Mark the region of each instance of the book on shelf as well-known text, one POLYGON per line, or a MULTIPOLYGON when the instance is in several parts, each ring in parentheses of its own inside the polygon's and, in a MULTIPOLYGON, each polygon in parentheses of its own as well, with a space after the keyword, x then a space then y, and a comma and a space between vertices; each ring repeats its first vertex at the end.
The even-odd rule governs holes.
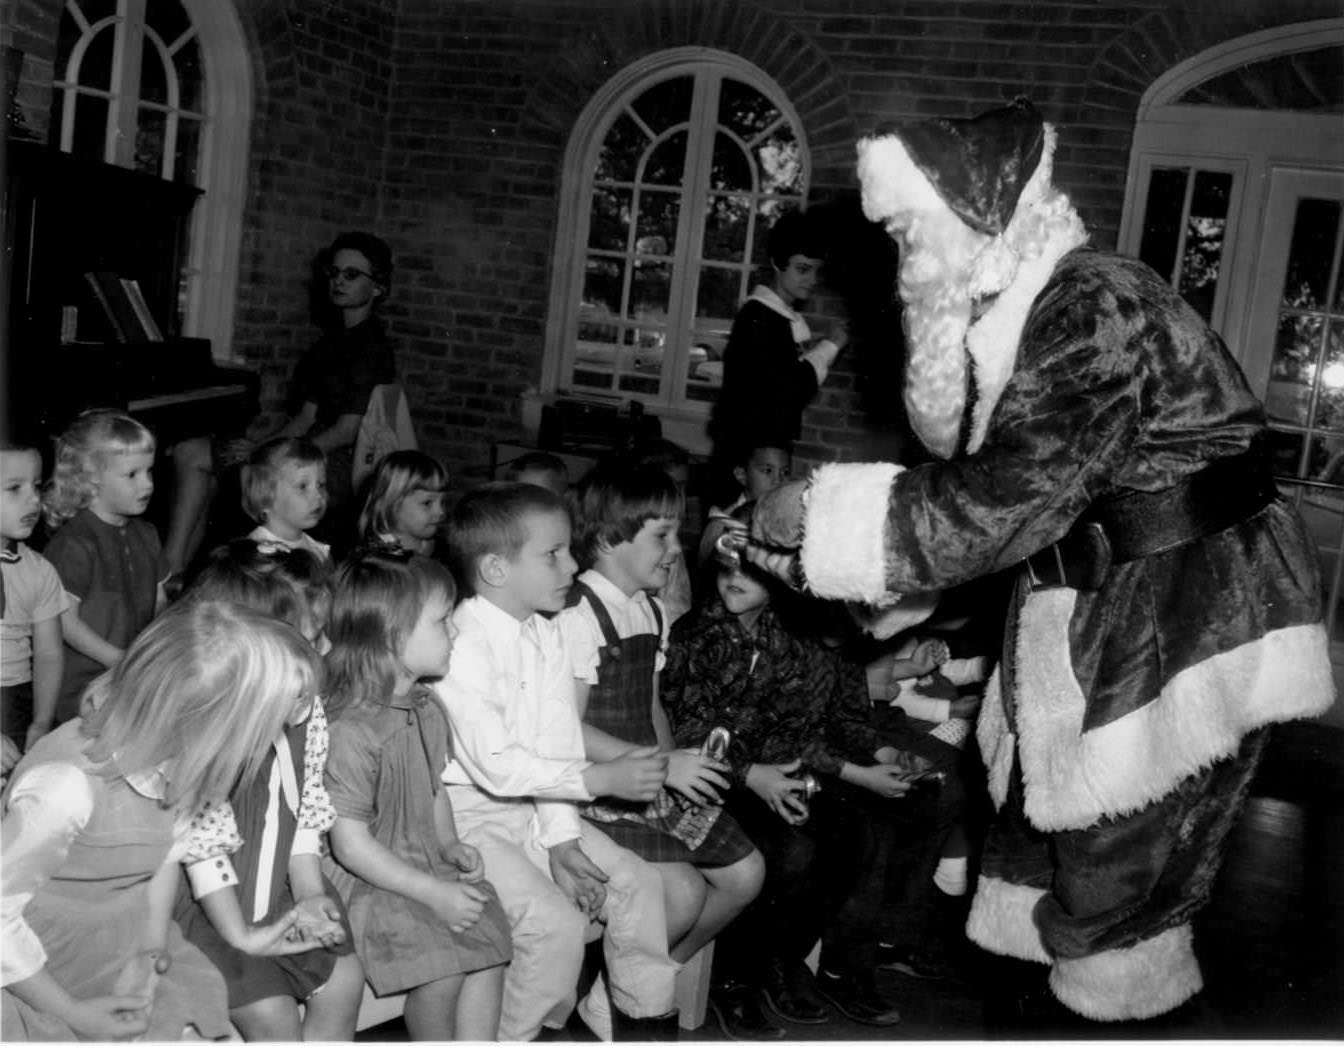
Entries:
MULTIPOLYGON (((135 304, 123 280, 117 274, 107 271, 85 272, 85 277, 117 340, 123 342, 162 340, 162 336, 150 317, 150 327, 143 322, 135 304)), ((144 314, 148 316, 147 307, 144 314)))
POLYGON ((132 305, 146 340, 157 341, 164 341, 163 335, 155 320, 149 308, 137 281, 133 279, 122 278, 120 281, 132 305))

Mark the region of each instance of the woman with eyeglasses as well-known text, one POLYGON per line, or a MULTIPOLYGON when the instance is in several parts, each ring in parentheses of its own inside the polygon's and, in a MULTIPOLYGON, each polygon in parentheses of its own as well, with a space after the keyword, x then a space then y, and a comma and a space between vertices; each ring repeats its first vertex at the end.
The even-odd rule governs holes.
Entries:
MULTIPOLYGON (((325 334, 299 359, 290 384, 287 422, 268 438, 303 437, 323 450, 327 461, 327 512, 314 535, 330 545, 338 558, 353 541, 356 506, 352 478, 354 444, 374 387, 396 381, 392 347, 376 310, 388 294, 393 266, 391 251, 385 240, 366 232, 345 232, 317 257, 316 282, 326 281, 318 318, 325 334)), ((241 461, 254 444, 233 444, 228 457, 241 461)))

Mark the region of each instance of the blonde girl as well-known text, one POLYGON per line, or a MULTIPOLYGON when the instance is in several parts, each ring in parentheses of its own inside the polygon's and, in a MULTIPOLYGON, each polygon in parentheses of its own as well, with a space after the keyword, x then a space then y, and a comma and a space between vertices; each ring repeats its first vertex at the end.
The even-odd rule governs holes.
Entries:
MULTIPOLYGON (((193 821, 191 839, 200 857, 186 867, 192 890, 180 889, 174 914, 188 940, 199 947, 226 977, 231 1019, 247 1041, 349 1041, 353 1036, 364 984, 362 968, 351 946, 344 906, 320 869, 321 838, 335 818, 323 782, 328 742, 327 722, 321 697, 296 708, 251 785, 234 788, 227 804, 207 810, 193 821), (272 922, 292 910, 298 914, 292 939, 276 938, 272 922)), ((243 604, 291 625, 319 650, 325 646, 325 624, 330 602, 330 568, 305 550, 241 539, 215 550, 183 598, 243 604)))
MULTIPOLYGON (((311 703, 321 677, 321 662, 296 630, 246 608, 217 602, 176 606, 155 620, 131 646, 121 663, 92 686, 93 716, 70 721, 38 741, 19 764, 5 797, 2 823, 3 950, 2 1039, 179 1039, 188 1033, 214 1039, 230 1032, 224 979, 200 952, 184 940, 169 916, 186 856, 185 830, 193 812, 225 799, 238 781, 251 782, 295 708, 311 703)), ((276 928, 282 936, 291 930, 292 916, 276 928)))
POLYGON ((456 592, 446 568, 425 557, 365 551, 357 553, 337 571, 328 628, 332 647, 327 657, 332 725, 326 784, 338 817, 330 834, 333 862, 330 875, 347 903, 356 949, 376 993, 409 992, 403 1015, 412 1040, 495 1040, 497 1035, 504 969, 511 956, 510 929, 477 851, 458 840, 451 808, 440 778, 450 754, 449 725, 443 707, 423 682, 447 673, 454 635, 450 617, 456 592))
POLYGON ((360 540, 365 544, 393 543, 410 552, 421 555, 434 555, 435 539, 446 517, 447 472, 439 462, 427 454, 413 450, 398 450, 388 454, 379 462, 370 478, 368 491, 359 520, 360 540))
POLYGON ((95 676, 118 662, 127 646, 166 604, 163 583, 171 572, 155 528, 142 518, 154 489, 155 440, 149 431, 130 416, 115 410, 94 410, 83 413, 57 440, 53 475, 44 494, 43 506, 48 526, 55 531, 43 553, 54 566, 73 605, 60 618, 65 648, 65 668, 53 722, 61 723, 78 714, 80 695, 95 676))

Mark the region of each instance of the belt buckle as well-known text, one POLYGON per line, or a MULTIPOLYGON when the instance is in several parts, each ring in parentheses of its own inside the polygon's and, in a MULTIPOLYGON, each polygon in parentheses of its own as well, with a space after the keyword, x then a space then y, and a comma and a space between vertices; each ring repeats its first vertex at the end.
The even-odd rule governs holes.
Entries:
POLYGON ((1033 591, 1055 588, 1068 587, 1083 591, 1093 591, 1100 588, 1107 576, 1112 562, 1112 549, 1107 535, 1099 521, 1076 524, 1064 537, 1027 558, 1026 563, 1029 583, 1033 591))

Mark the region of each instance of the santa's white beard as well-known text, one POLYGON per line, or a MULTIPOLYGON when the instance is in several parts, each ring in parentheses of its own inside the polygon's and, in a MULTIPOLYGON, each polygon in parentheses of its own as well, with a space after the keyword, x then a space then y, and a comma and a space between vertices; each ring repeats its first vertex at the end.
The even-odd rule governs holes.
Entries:
POLYGON ((900 274, 900 292, 905 305, 903 316, 907 358, 904 398, 912 429, 932 454, 948 459, 957 451, 968 392, 968 363, 965 340, 972 316, 972 301, 968 286, 970 256, 959 241, 950 244, 933 230, 912 228, 906 236, 900 274), (930 236, 919 236, 920 231, 935 233, 930 236))

